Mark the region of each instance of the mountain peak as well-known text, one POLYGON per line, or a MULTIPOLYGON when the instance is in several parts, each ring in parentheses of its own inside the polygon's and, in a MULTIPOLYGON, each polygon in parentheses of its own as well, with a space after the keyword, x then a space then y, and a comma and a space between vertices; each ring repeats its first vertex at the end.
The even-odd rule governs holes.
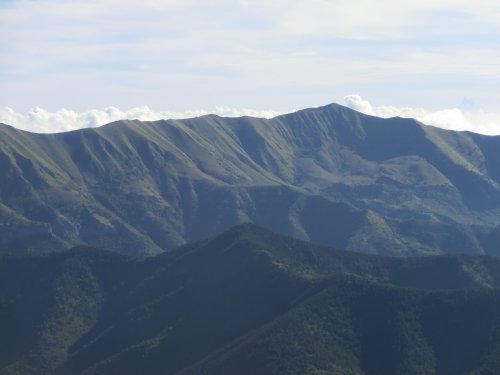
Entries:
POLYGON ((0 162, 3 174, 0 183, 0 202, 12 215, 10 227, 0 226, 3 241, 0 248, 29 250, 36 241, 48 249, 74 246, 80 244, 105 247, 127 253, 156 254, 187 242, 209 237, 243 221, 251 222, 298 238, 336 247, 359 251, 395 254, 455 251, 486 252, 495 237, 492 226, 500 225, 500 206, 499 137, 478 137, 468 134, 427 129, 412 120, 395 118, 383 119, 365 115, 335 103, 266 120, 257 118, 228 118, 209 116, 186 120, 165 120, 156 122, 124 121, 100 128, 50 135, 40 135, 17 131, 11 127, 2 127, 0 162), (432 236, 425 237, 407 228, 407 221, 424 221, 432 236), (453 227, 455 221, 467 227, 459 237, 453 227), (365 240, 368 233, 377 240, 365 240))

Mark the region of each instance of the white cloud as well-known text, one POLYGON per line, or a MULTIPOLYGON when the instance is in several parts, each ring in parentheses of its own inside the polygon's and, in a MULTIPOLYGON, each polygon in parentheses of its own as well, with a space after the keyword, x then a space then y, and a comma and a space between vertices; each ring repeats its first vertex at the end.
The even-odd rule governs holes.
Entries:
MULTIPOLYGON (((39 133, 54 133, 86 128, 94 128, 114 121, 126 119, 137 119, 143 121, 154 121, 164 119, 179 119, 196 117, 211 114, 227 117, 252 116, 252 117, 271 118, 281 114, 279 111, 269 110, 239 109, 226 106, 217 107, 211 111, 203 110, 171 111, 155 111, 147 106, 142 106, 123 111, 115 107, 78 112, 66 109, 62 109, 52 112, 38 107, 26 113, 19 113, 8 107, 0 109, 0 122, 10 125, 23 130, 39 133)), ((436 110, 414 107, 404 107, 385 105, 373 105, 359 95, 353 94, 344 97, 344 102, 347 107, 366 114, 384 118, 396 117, 414 118, 425 124, 449 130, 465 131, 465 130, 488 135, 500 135, 500 114, 485 112, 481 110, 471 110, 455 108, 436 110)))
POLYGON ((217 107, 214 111, 198 110, 193 110, 181 112, 172 112, 166 111, 158 112, 154 111, 147 106, 143 106, 124 111, 114 107, 110 107, 99 110, 91 110, 79 113, 71 110, 64 109, 60 109, 54 112, 50 112, 44 109, 38 107, 25 114, 19 113, 8 107, 0 109, 0 123, 7 124, 23 130, 39 133, 53 133, 62 132, 85 128, 94 128, 114 121, 126 119, 137 119, 143 121, 154 121, 164 119, 176 119, 196 117, 208 114, 215 114, 228 117, 250 116, 257 117, 270 118, 281 114, 275 111, 267 110, 239 109, 228 107, 217 107))
POLYGON ((383 105, 374 106, 368 101, 364 99, 359 95, 353 94, 345 97, 344 99, 346 106, 353 109, 366 114, 384 118, 397 117, 414 118, 423 123, 445 129, 461 131, 471 131, 477 133, 488 135, 500 135, 500 114, 492 113, 488 113, 481 110, 468 111, 458 108, 454 108, 438 110, 430 110, 422 108, 406 107, 402 107, 383 105))

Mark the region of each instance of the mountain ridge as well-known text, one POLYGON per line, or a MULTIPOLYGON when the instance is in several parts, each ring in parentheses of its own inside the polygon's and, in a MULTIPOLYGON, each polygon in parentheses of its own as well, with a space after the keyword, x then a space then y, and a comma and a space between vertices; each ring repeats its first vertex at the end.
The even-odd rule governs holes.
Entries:
POLYGON ((489 252, 500 220, 500 158, 495 151, 500 143, 500 138, 447 131, 422 125, 411 119, 379 119, 333 104, 279 116, 269 120, 249 117, 231 118, 212 116, 180 120, 163 120, 154 122, 120 121, 97 128, 54 134, 36 134, 0 128, 0 165, 5 176, 0 183, 0 231, 3 236, 0 246, 3 251, 33 251, 37 248, 63 248, 84 244, 128 252, 138 251, 154 254, 225 229, 240 222, 251 221, 288 235, 328 245, 366 252, 408 255, 442 252, 451 247, 458 228, 465 228, 463 252, 489 252), (430 234, 430 239, 406 229, 415 221, 430 234), (334 235, 336 225, 345 225, 347 237, 339 231, 334 235))
POLYGON ((39 254, 0 254, 0 374, 125 374, 313 373, 317 372, 370 374, 382 371, 386 374, 473 374, 472 370, 489 369, 492 374, 500 368, 496 362, 500 338, 497 334, 500 278, 500 258, 481 255, 448 255, 413 258, 388 257, 343 251, 315 245, 280 235, 252 224, 243 224, 205 240, 153 257, 134 258, 96 249, 80 248, 61 253, 39 254), (440 336, 448 329, 454 334, 440 336), (458 352, 461 360, 452 360, 458 352))

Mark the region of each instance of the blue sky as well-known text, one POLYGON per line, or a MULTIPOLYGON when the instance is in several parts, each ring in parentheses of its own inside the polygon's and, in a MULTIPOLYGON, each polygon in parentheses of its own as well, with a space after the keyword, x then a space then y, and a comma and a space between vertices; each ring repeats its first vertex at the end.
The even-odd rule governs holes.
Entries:
POLYGON ((92 1, 66 0, 0 1, 0 104, 5 118, 6 108, 25 118, 36 106, 52 115, 62 108, 78 114, 115 107, 126 113, 129 109, 146 106, 156 113, 196 111, 214 111, 217 107, 248 108, 267 113, 279 113, 332 102, 353 104, 345 96, 355 94, 363 101, 368 100, 372 110, 390 107, 423 111, 427 114, 456 109, 465 112, 468 120, 496 125, 500 92, 500 2, 485 0, 422 0, 416 1, 370 0, 163 0, 110 0, 92 1))

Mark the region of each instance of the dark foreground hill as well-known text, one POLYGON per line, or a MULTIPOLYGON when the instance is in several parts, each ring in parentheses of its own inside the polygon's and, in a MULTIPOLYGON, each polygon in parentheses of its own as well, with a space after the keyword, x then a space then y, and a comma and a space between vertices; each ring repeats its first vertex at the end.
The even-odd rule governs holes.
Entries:
POLYGON ((500 138, 428 127, 409 119, 382 119, 364 115, 344 107, 333 105, 309 109, 271 119, 204 117, 192 119, 151 122, 123 121, 102 127, 52 135, 33 134, 0 125, 0 251, 39 251, 43 249, 63 249, 78 245, 89 245, 131 253, 155 254, 183 243, 207 237, 242 222, 252 222, 298 238, 357 251, 405 255, 459 252, 498 254, 500 234, 500 138))
POLYGON ((499 374, 500 368, 500 259, 481 255, 451 255, 404 259, 343 252, 276 235, 266 230, 248 224, 236 227, 218 236, 156 257, 133 259, 112 253, 86 248, 44 255, 2 255, 0 259, 0 374, 125 374, 396 374, 499 374))

